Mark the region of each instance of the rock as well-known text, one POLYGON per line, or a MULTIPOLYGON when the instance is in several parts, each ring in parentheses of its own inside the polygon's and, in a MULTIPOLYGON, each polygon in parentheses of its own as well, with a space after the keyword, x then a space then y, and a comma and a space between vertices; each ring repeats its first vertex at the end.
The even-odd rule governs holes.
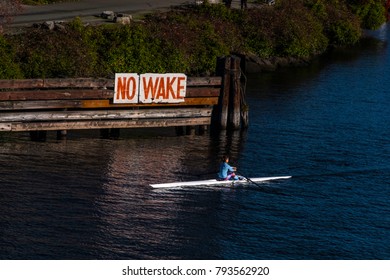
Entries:
MULTIPOLYGON (((208 0, 208 3, 211 4, 220 4, 221 2, 221 0, 208 0)), ((204 3, 206 1, 200 0, 196 0, 195 3, 196 5, 200 5, 204 3)))
POLYGON ((251 53, 242 55, 245 59, 245 71, 248 73, 269 72, 275 71, 280 68, 305 66, 309 64, 310 58, 307 59, 290 57, 279 57, 259 58, 256 54, 251 53))
POLYGON ((255 73, 263 71, 272 71, 276 70, 277 66, 274 62, 271 61, 271 59, 267 59, 261 58, 256 55, 252 53, 250 54, 245 55, 245 59, 246 71, 249 73, 255 73))
POLYGON ((60 23, 55 23, 55 29, 60 31, 65 32, 66 30, 66 29, 65 25, 64 25, 60 23))
POLYGON ((119 17, 118 19, 117 17, 115 22, 121 24, 125 25, 129 25, 131 22, 131 21, 130 17, 119 17))
POLYGON ((112 11, 103 11, 100 15, 101 18, 106 19, 113 18, 115 17, 115 13, 112 11))
POLYGON ((54 21, 45 21, 42 25, 42 27, 50 30, 54 30, 55 26, 55 25, 54 21))
POLYGON ((132 19, 132 15, 126 14, 117 14, 114 18, 114 20, 113 21, 120 24, 127 25, 131 23, 132 19))

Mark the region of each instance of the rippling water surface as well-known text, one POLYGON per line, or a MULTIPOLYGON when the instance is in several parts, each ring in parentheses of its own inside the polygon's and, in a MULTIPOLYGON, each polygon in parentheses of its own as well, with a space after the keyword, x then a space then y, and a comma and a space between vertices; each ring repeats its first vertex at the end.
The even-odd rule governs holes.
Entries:
POLYGON ((250 106, 250 126, 247 132, 230 134, 174 137, 169 129, 146 134, 142 131, 124 131, 119 140, 100 140, 97 132, 71 132, 67 141, 56 141, 52 134, 46 143, 30 142, 26 134, 0 134, 0 259, 390 259, 390 112, 389 81, 390 73, 389 30, 385 27, 374 34, 379 40, 366 40, 361 47, 338 52, 307 67, 248 77, 247 99, 250 106), (293 175, 289 180, 235 188, 203 187, 168 190, 154 190, 147 186, 151 183, 203 179, 213 177, 218 164, 218 159, 225 151, 230 153, 233 164, 238 166, 244 176, 293 175))

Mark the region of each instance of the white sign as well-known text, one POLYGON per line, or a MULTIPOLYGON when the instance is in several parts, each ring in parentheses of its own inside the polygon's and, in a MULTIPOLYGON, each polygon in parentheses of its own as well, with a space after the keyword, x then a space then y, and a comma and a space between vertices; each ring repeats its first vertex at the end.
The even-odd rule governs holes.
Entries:
POLYGON ((138 103, 139 93, 139 74, 117 73, 115 75, 115 86, 114 99, 114 103, 138 103))
POLYGON ((178 73, 162 74, 133 74, 117 73, 115 76, 115 84, 114 103, 175 103, 184 102, 186 91, 187 78, 185 74, 178 73))
POLYGON ((186 92, 186 76, 183 74, 144 74, 140 76, 140 93, 139 102, 144 103, 158 103, 162 102, 169 103, 174 103, 183 102, 186 92))

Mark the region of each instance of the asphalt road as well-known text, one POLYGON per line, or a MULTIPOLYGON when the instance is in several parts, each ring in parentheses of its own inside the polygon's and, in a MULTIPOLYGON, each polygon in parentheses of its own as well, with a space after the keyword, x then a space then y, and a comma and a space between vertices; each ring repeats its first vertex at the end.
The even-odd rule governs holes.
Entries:
POLYGON ((20 26, 29 25, 33 23, 41 23, 45 21, 52 20, 58 21, 71 19, 75 17, 79 17, 84 18, 93 17, 100 14, 103 11, 107 10, 116 12, 133 14, 162 9, 177 5, 189 3, 191 1, 177 0, 82 0, 75 2, 60 3, 40 6, 25 6, 21 14, 14 17, 12 26, 20 26))

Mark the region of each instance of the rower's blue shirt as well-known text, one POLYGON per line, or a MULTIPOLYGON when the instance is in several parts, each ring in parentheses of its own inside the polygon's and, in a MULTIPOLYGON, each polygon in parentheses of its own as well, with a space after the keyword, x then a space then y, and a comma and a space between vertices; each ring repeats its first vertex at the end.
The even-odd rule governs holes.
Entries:
POLYGON ((220 166, 220 169, 218 175, 219 178, 224 179, 228 176, 228 172, 232 172, 234 171, 233 167, 231 167, 228 163, 224 162, 222 162, 220 166))

